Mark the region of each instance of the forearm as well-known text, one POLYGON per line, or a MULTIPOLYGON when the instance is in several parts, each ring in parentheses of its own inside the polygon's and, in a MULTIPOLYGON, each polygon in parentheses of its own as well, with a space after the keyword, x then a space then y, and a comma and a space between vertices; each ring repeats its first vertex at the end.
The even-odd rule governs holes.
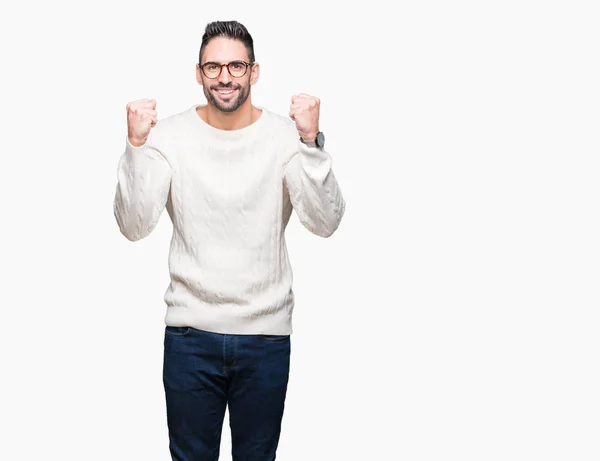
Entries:
POLYGON ((133 146, 127 139, 126 148, 119 161, 117 172, 117 182, 113 207, 115 217, 121 232, 125 237, 132 241, 139 240, 150 234, 155 227, 165 206, 170 188, 171 174, 170 165, 160 152, 146 143, 140 147, 133 146))
POLYGON ((329 237, 336 231, 339 226, 345 211, 345 201, 339 184, 332 169, 332 159, 329 153, 323 149, 308 147, 299 141, 298 151, 285 166, 285 180, 292 204, 297 213, 302 224, 311 232, 322 237, 329 237))

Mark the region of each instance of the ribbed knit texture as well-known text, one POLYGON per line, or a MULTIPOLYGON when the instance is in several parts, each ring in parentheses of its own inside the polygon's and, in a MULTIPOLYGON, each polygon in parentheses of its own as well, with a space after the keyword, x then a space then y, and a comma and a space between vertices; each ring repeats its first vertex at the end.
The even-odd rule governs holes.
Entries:
POLYGON ((309 147, 301 143, 293 121, 263 108, 259 119, 247 127, 237 130, 219 130, 205 123, 199 116, 194 107, 159 121, 143 147, 133 147, 126 138, 124 152, 119 160, 114 205, 114 214, 121 233, 133 242, 150 235, 165 208, 174 224, 168 261, 171 280, 164 297, 167 307, 165 321, 167 325, 192 327, 213 332, 235 334, 291 334, 294 303, 293 278, 285 240, 285 228, 294 209, 305 228, 317 235, 328 238, 338 227, 345 212, 345 201, 332 169, 332 159, 327 150, 309 147))

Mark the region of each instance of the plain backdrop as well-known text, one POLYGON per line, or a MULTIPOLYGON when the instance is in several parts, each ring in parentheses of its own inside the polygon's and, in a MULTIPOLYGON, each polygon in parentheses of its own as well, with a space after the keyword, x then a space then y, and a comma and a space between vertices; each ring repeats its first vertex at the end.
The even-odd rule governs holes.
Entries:
MULTIPOLYGON (((118 160, 125 147, 127 101, 155 97, 161 119, 205 100, 193 73, 204 28, 209 21, 238 19, 251 31, 262 73, 252 92, 253 103, 287 115, 291 96, 302 91, 321 98, 321 125, 348 208, 339 230, 327 240, 308 233, 293 214, 286 236, 294 273, 295 308, 291 377, 277 460, 528 461, 597 461, 600 457, 600 292, 600 135, 600 17, 594 1, 441 1, 334 3, 154 1, 82 2, 60 1, 4 5, 0 21, 2 52, 1 95, 2 187, 0 383, 0 460, 168 460, 168 442, 161 372, 168 248, 172 227, 166 212, 152 235, 134 244, 120 235, 112 211, 118 160)), ((224 422, 221 460, 231 459, 228 421, 224 422)))

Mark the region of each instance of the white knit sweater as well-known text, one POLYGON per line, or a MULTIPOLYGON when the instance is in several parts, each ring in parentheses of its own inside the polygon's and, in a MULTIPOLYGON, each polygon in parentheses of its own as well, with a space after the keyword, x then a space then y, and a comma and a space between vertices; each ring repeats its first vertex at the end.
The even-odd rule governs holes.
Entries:
POLYGON ((165 324, 173 326, 187 326, 225 334, 291 334, 294 303, 293 279, 285 241, 285 228, 294 209, 305 228, 319 236, 328 237, 338 228, 345 211, 345 202, 333 172, 331 157, 324 149, 309 147, 301 143, 293 121, 263 108, 259 119, 247 127, 236 130, 220 130, 209 125, 200 118, 194 105, 189 109, 162 120, 153 128, 145 145, 135 148, 126 139, 126 148, 119 161, 114 206, 114 214, 121 233, 131 241, 141 240, 153 231, 164 209, 168 211, 173 227, 169 257, 170 283, 164 297, 167 306, 165 324))

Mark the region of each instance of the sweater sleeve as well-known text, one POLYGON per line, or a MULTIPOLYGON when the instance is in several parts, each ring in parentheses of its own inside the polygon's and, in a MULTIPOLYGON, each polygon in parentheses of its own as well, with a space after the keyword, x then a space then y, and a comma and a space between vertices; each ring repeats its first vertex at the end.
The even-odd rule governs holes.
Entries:
POLYGON ((148 236, 155 228, 162 212, 166 205, 171 183, 171 168, 165 157, 149 142, 140 147, 133 146, 126 138, 126 147, 118 162, 117 175, 117 182, 113 205, 113 211, 121 233, 129 240, 136 241, 148 236))
POLYGON ((285 165, 284 174, 284 179, 292 205, 304 227, 314 234, 323 237, 329 237, 336 231, 339 226, 345 211, 345 201, 340 186, 335 177, 332 167, 332 159, 329 153, 322 148, 310 147, 297 140, 297 151, 285 165))

